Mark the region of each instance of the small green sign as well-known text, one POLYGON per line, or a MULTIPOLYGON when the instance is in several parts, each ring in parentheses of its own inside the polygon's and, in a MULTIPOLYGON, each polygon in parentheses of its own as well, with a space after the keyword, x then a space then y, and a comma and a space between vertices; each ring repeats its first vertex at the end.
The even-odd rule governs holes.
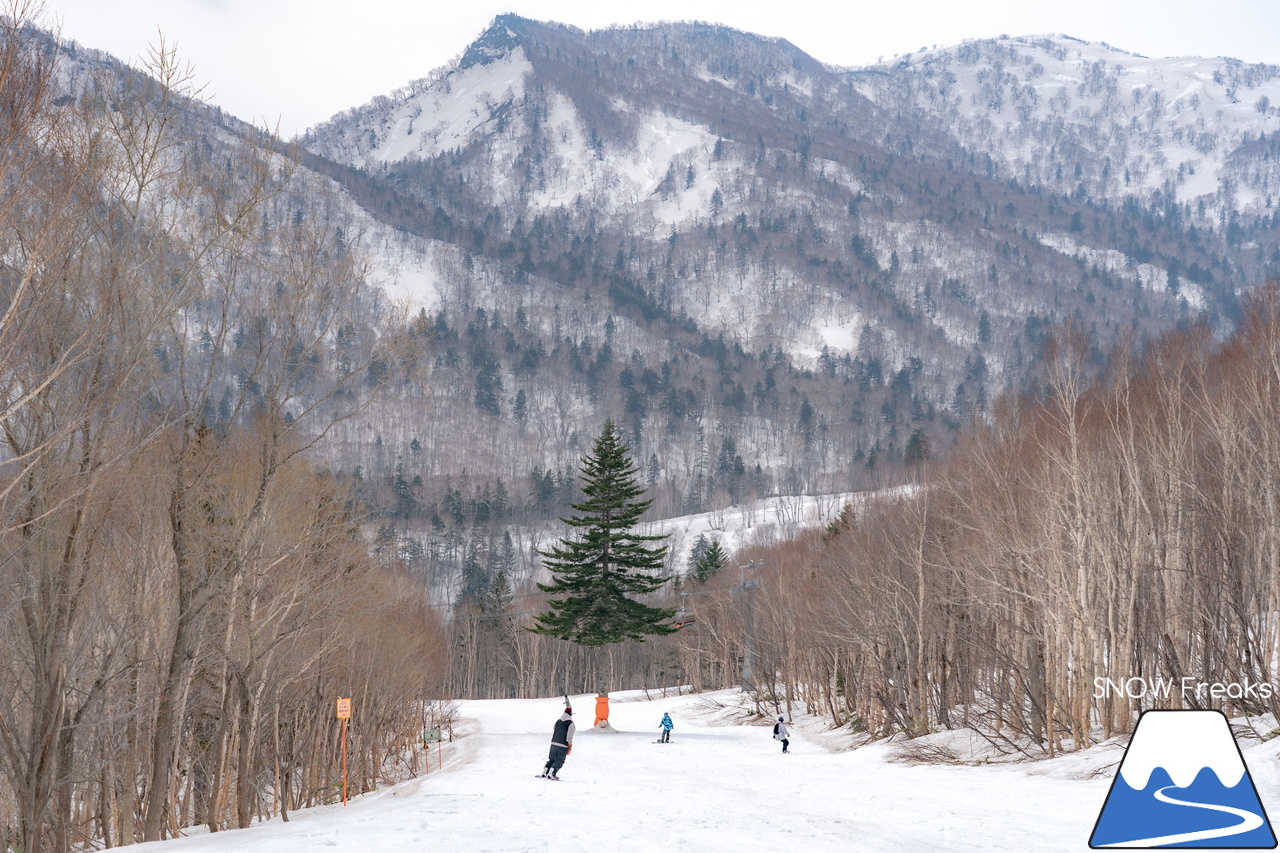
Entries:
POLYGON ((437 742, 442 740, 441 734, 441 730, 437 728, 438 729, 424 729, 423 738, 424 743, 437 742))

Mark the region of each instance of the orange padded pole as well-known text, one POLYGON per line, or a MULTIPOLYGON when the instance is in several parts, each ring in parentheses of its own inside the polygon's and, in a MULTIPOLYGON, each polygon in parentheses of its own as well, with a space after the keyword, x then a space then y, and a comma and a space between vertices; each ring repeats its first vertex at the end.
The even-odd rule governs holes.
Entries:
POLYGON ((602 694, 597 696, 596 701, 596 716, 594 725, 598 725, 602 722, 607 722, 609 710, 609 699, 607 695, 602 694))

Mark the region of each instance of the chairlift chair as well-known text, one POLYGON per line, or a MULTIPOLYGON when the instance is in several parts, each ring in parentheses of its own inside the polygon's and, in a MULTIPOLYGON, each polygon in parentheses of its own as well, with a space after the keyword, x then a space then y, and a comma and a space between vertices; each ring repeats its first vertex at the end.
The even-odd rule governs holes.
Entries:
POLYGON ((677 611, 673 617, 673 624, 675 628, 680 629, 693 624, 696 622, 695 614, 686 608, 684 602, 687 593, 681 593, 681 603, 677 611))

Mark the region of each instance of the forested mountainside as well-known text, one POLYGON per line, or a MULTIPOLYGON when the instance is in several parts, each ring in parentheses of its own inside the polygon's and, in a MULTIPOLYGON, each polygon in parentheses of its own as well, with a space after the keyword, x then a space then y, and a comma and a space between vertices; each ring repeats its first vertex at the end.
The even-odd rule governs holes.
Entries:
POLYGON ((357 458, 366 492, 377 505, 446 522, 445 495, 462 493, 471 505, 502 487, 523 507, 545 503, 548 474, 563 489, 585 441, 608 416, 625 425, 635 453, 665 490, 658 507, 667 514, 768 490, 833 490, 866 485, 872 472, 945 450, 959 426, 1004 390, 1026 391, 1046 326, 1074 317, 1104 345, 1122 331, 1148 335, 1205 315, 1221 333, 1232 327, 1240 295, 1280 269, 1280 214, 1276 179, 1278 68, 1224 60, 1154 60, 1063 37, 971 42, 863 70, 827 67, 787 42, 697 23, 625 27, 590 32, 504 14, 452 64, 309 131, 302 140, 322 169, 395 234, 370 244, 398 278, 388 291, 412 299, 431 377, 422 393, 430 413, 346 437, 345 472, 357 458))
POLYGON ((140 70, 55 38, 28 18, 40 5, 15 3, 0 12, 0 558, 0 832, 6 850, 59 852, 169 837, 191 822, 245 826, 263 814, 267 787, 285 808, 332 797, 333 695, 350 695, 365 706, 365 734, 353 747, 357 765, 396 753, 420 720, 423 695, 441 695, 442 667, 421 664, 442 656, 443 632, 414 578, 374 561, 349 493, 317 464, 313 451, 334 422, 359 412, 378 391, 368 368, 398 355, 406 318, 391 315, 362 256, 344 243, 336 226, 354 209, 329 184, 281 153, 277 140, 194 102, 191 71, 163 44, 140 70))
MULTIPOLYGON (((339 326, 344 370, 366 365, 360 388, 384 390, 370 403, 339 393, 321 407, 333 420, 318 447, 330 471, 354 486, 381 529, 378 543, 422 571, 454 582, 478 563, 491 575, 507 563, 504 528, 562 516, 575 496, 577 460, 606 417, 618 422, 645 472, 657 517, 707 510, 768 494, 842 491, 876 485, 949 446, 962 426, 1006 391, 1038 393, 1033 373, 1047 328, 1070 317, 1095 334, 1094 364, 1119 332, 1149 335, 1203 316, 1222 334, 1234 323, 1239 297, 1278 268, 1275 180, 1277 68, 1219 59, 1149 59, 1063 37, 974 41, 859 70, 827 67, 786 42, 703 24, 670 24, 595 31, 501 16, 452 64, 308 132, 303 170, 324 193, 280 196, 257 224, 262 239, 280 223, 316 218, 329 229, 335 253, 366 269, 369 287, 339 326), (394 300, 408 304, 397 357, 378 357, 369 349, 394 300)), ((184 117, 201 157, 211 162, 250 128, 214 109, 184 117)), ((229 373, 206 405, 214 424, 233 418, 243 390, 229 373)), ((104 58, 71 44, 64 75, 104 58)))
MULTIPOLYGON (((1272 103, 1280 94, 1280 65, 1243 63, 1229 58, 1153 59, 1065 37, 1003 38, 905 56, 891 66, 856 72, 858 89, 878 104, 898 103, 945 127, 960 144, 992 159, 991 172, 1077 198, 1121 206, 1128 199, 1184 203, 1187 218, 1241 228, 1273 213, 1276 203, 1276 131, 1280 129, 1280 110, 1272 103)), ((1244 234, 1233 230, 1228 240, 1236 245, 1244 234)))

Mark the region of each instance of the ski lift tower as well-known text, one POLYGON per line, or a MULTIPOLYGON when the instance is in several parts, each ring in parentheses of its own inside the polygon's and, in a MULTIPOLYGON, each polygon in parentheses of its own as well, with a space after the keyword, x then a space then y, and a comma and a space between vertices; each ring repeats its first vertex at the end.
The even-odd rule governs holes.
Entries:
POLYGON ((755 695, 754 672, 754 628, 751 591, 759 586, 758 581, 752 580, 748 581, 746 577, 747 569, 762 567, 764 562, 758 563, 753 559, 746 564, 739 566, 740 574, 740 584, 734 589, 741 591, 745 599, 745 629, 743 658, 741 676, 741 685, 744 692, 751 695, 755 695))

